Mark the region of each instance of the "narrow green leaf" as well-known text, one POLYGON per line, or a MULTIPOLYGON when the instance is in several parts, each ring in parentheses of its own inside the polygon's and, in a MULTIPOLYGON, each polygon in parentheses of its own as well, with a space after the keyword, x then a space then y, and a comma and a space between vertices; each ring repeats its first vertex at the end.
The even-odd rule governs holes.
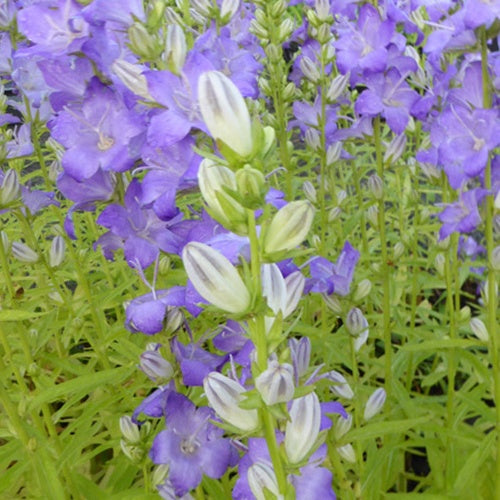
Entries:
POLYGON ((2 309, 0 312, 0 321, 20 321, 35 318, 47 314, 46 312, 42 313, 43 312, 35 312, 23 310, 7 309, 2 309))

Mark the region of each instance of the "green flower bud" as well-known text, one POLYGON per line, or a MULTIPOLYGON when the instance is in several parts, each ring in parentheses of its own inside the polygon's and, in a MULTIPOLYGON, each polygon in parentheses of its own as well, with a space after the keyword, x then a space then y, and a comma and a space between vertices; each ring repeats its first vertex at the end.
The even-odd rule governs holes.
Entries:
POLYGON ((235 176, 238 193, 242 198, 246 207, 251 208, 257 208, 263 204, 266 188, 266 181, 262 172, 247 165, 243 169, 239 169, 236 173, 235 176))

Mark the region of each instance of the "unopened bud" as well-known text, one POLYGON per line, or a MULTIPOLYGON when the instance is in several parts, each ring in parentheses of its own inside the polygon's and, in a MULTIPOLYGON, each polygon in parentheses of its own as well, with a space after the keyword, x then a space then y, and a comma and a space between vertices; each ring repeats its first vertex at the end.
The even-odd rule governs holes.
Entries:
POLYGON ((258 208, 254 205, 258 205, 262 204, 266 188, 266 181, 264 175, 261 171, 251 167, 248 165, 241 169, 238 169, 235 175, 235 179, 237 187, 237 191, 243 200, 245 205, 249 208, 258 208))
POLYGON ((66 244, 64 238, 59 235, 54 237, 52 241, 51 246, 49 253, 49 265, 52 267, 56 267, 60 265, 63 261, 65 256, 66 244))
POLYGON ((137 443, 141 441, 140 433, 138 425, 133 422, 130 416, 122 416, 119 420, 120 429, 122 434, 125 438, 125 439, 131 443, 137 443))
POLYGON ((305 277, 300 271, 296 271, 288 275, 285 279, 286 293, 286 300, 285 307, 283 313, 284 318, 288 317, 296 308, 302 296, 304 290, 305 284, 305 277))
POLYGON ((370 291, 371 291, 372 285, 371 281, 368 279, 363 279, 358 285, 356 290, 354 294, 353 300, 356 302, 360 301, 369 295, 370 291))
POLYGON ((463 306, 459 311, 458 315, 459 321, 463 322, 469 320, 470 320, 471 312, 471 311, 470 307, 466 305, 467 306, 463 306))
POLYGON ((372 393, 367 402, 365 406, 364 413, 364 418, 366 421, 370 419, 374 416, 381 411, 386 399, 386 391, 382 388, 378 388, 372 393))
POLYGON ((359 308, 352 308, 348 313, 345 321, 346 327, 351 336, 357 337, 363 334, 368 328, 368 322, 363 314, 359 308))
POLYGON ((276 360, 271 360, 268 364, 268 368, 255 379, 255 385, 265 403, 270 406, 275 404, 289 402, 293 397, 295 388, 293 378, 293 366, 287 363, 281 364, 276 360))
POLYGON ((317 195, 316 190, 312 183, 309 181, 305 181, 302 186, 306 197, 311 203, 315 204, 317 201, 317 195))
MULTIPOLYGON (((167 464, 161 464, 154 468, 151 480, 152 485, 155 486, 159 485, 164 482, 167 477, 169 470, 170 466, 167 464)), ((165 497, 168 498, 170 497, 165 497)))
POLYGON ((181 72, 186 58, 187 50, 186 40, 184 30, 177 24, 171 24, 167 26, 166 33, 166 38, 164 58, 170 71, 175 74, 179 75, 181 72))
POLYGON ((10 248, 10 242, 8 236, 5 231, 0 231, 0 243, 3 247, 4 252, 7 254, 9 252, 10 248))
POLYGON ((143 449, 140 447, 129 443, 124 440, 120 441, 121 450, 132 462, 137 464, 143 459, 144 453, 143 449))
POLYGON ((161 356, 159 352, 155 350, 147 350, 140 355, 140 368, 152 381, 156 382, 158 379, 162 380, 169 380, 173 375, 173 369, 171 364, 161 356))
POLYGON ((398 242, 394 245, 393 252, 393 257, 395 261, 399 260, 404 253, 405 249, 405 247, 403 243, 402 242, 398 242))
POLYGON ((250 305, 250 294, 238 272, 228 259, 218 252, 207 245, 197 242, 190 242, 183 248, 182 258, 187 274, 193 285, 200 295, 206 300, 223 310, 231 313, 240 314, 247 310, 250 305))
POLYGON ((496 271, 500 271, 500 246, 496 246, 493 250, 491 257, 491 264, 494 270, 496 271))
POLYGON ((471 329, 473 333, 478 339, 482 341, 487 342, 489 341, 489 336, 488 331, 483 321, 480 319, 476 317, 471 319, 469 324, 471 329))
POLYGON ((21 197, 21 189, 18 178, 17 172, 13 169, 9 169, 5 175, 2 184, 0 188, 0 205, 4 206, 9 204, 21 197))
POLYGON ((300 67, 305 77, 314 83, 318 83, 321 77, 319 70, 314 62, 307 56, 303 56, 300 60, 300 67))
POLYGON ((339 417, 334 427, 334 435, 336 440, 340 440, 352 427, 353 419, 350 413, 347 418, 339 417))
POLYGON ((220 12, 220 16, 224 24, 228 23, 236 13, 239 8, 240 4, 240 0, 222 0, 221 8, 220 12))
POLYGON ((336 143, 329 145, 327 149, 326 161, 328 166, 330 166, 334 164, 340 157, 342 150, 342 143, 340 142, 336 142, 336 143))
POLYGON ((351 399, 355 396, 352 390, 344 376, 340 373, 334 370, 330 370, 326 375, 325 378, 334 384, 330 386, 330 390, 335 394, 346 399, 351 399))
POLYGON ((112 72, 116 75, 125 86, 135 94, 147 100, 153 100, 153 99, 149 92, 147 81, 144 75, 142 75, 142 70, 140 66, 129 62, 123 59, 117 59, 112 63, 111 68, 112 72))
POLYGON ((295 374, 297 379, 307 372, 306 371, 309 367, 311 352, 311 343, 308 337, 303 337, 299 340, 295 338, 289 339, 288 344, 291 353, 291 357, 294 369, 295 374))
POLYGON ((281 310, 283 312, 286 306, 286 286, 285 281, 278 266, 274 264, 262 264, 261 270, 262 294, 265 298, 270 309, 277 315, 281 310))
POLYGON ((167 310, 166 319, 164 325, 164 330, 167 335, 170 335, 176 332, 184 322, 184 315, 181 308, 173 306, 169 306, 167 310))
POLYGON ((271 17, 275 18, 281 18, 282 16, 285 12, 288 5, 288 1, 286 0, 276 0, 278 1, 274 1, 271 7, 271 17))
POLYGON ((130 42, 130 46, 133 52, 143 58, 148 59, 153 59, 157 56, 158 50, 157 42, 154 36, 149 33, 148 32, 145 26, 139 23, 134 23, 128 30, 128 35, 130 42))
POLYGON ((292 20, 289 18, 287 18, 280 24, 278 34, 279 32, 279 40, 283 42, 283 41, 287 40, 289 36, 290 36, 294 29, 294 25, 292 20))
POLYGON ((191 4, 193 5, 194 9, 205 17, 207 18, 209 17, 212 6, 210 0, 191 0, 191 4))
POLYGON ((266 233, 263 246, 266 254, 270 254, 286 250, 291 250, 297 247, 306 237, 312 224, 314 216, 314 209, 308 200, 292 201, 280 209, 274 216, 266 233))
POLYGON ((243 398, 242 394, 247 390, 237 382, 217 372, 211 372, 204 380, 203 384, 206 395, 210 405, 214 409, 218 416, 232 425, 244 431, 252 431, 257 427, 259 423, 257 410, 248 410, 240 408, 238 405, 243 398))
POLYGON ((329 295, 325 293, 322 293, 322 296, 326 304, 332 312, 336 313, 337 314, 341 314, 343 310, 340 301, 337 296, 333 295, 329 295))
POLYGON ((336 206, 337 207, 333 207, 328 213, 328 220, 329 222, 333 222, 335 220, 341 215, 342 211, 342 210, 340 207, 336 206))
POLYGON ((341 457, 345 460, 350 463, 355 463, 356 461, 356 457, 354 449, 351 444, 347 444, 345 445, 337 448, 337 451, 341 457))
POLYGON ((13 256, 17 259, 22 262, 31 263, 37 262, 39 257, 37 253, 24 243, 20 242, 13 242, 11 247, 13 256))
POLYGON ((332 102, 337 100, 341 96, 345 90, 349 82, 350 74, 348 73, 344 75, 337 75, 332 81, 329 87, 326 95, 328 100, 332 102))
POLYGON ((293 100, 296 94, 296 87, 294 83, 292 82, 288 82, 283 91, 283 99, 287 101, 289 101, 293 100))
POLYGON ((329 0, 315 0, 314 6, 318 18, 322 21, 326 20, 330 14, 330 4, 329 0))
POLYGON ((305 136, 305 141, 308 147, 310 147, 313 151, 317 151, 320 147, 320 137, 318 131, 310 128, 309 127, 306 131, 305 136))
POLYGON ((437 254, 434 260, 434 265, 437 271, 440 276, 444 276, 445 272, 445 259, 444 254, 441 253, 437 254))
POLYGON ((378 215, 379 211, 377 205, 371 205, 367 210, 367 217, 374 228, 378 227, 378 215))
POLYGON ((295 399, 292 403, 289 413, 290 419, 287 423, 285 433, 285 450, 290 463, 297 463, 304 459, 313 446, 319 434, 321 418, 321 409, 318 397, 313 391, 305 396, 295 399))
POLYGON ((368 182, 368 186, 370 191, 373 195, 375 199, 380 200, 383 198, 384 192, 384 188, 382 179, 376 174, 374 174, 369 177, 368 182))
POLYGON ((265 500, 266 496, 265 491, 273 495, 273 498, 281 499, 283 497, 280 494, 276 476, 272 467, 269 463, 265 462, 259 460, 250 466, 247 471, 247 480, 251 491, 257 500, 265 500))
POLYGON ((404 132, 403 134, 396 136, 391 142, 388 146, 384 155, 384 160, 383 158, 384 163, 390 162, 391 163, 395 163, 402 155, 405 149, 407 140, 404 132))
POLYGON ((253 144, 250 116, 244 100, 239 90, 231 80, 219 71, 209 71, 201 74, 198 85, 198 96, 201 114, 207 127, 214 138, 220 140, 243 158, 252 154, 253 144))

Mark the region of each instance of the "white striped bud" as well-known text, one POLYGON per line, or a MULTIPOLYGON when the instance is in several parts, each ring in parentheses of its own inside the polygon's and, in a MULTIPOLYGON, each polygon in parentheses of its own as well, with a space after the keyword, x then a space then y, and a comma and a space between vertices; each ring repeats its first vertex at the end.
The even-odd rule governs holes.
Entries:
POLYGON ((345 90, 349 81, 350 74, 348 73, 344 75, 337 75, 332 81, 330 85, 326 95, 328 100, 333 102, 339 98, 345 90))
POLYGON ((179 75, 181 72, 186 58, 187 50, 187 46, 184 31, 178 24, 168 24, 166 31, 166 38, 164 58, 170 71, 175 74, 179 75))
POLYGON ((239 90, 229 78, 219 71, 209 71, 201 74, 198 85, 198 96, 201 113, 204 121, 212 136, 221 141, 242 157, 248 157, 253 151, 253 142, 250 116, 244 100, 239 90))
POLYGON ((365 406, 364 413, 364 419, 367 420, 371 419, 374 416, 381 411, 386 399, 386 391, 382 388, 378 388, 372 393, 367 402, 365 406))
POLYGON ((271 465, 262 461, 257 461, 248 468, 247 475, 248 484, 256 500, 265 500, 268 498, 264 492, 266 490, 272 494, 274 499, 283 500, 283 495, 279 494, 279 489, 274 471, 271 465))
POLYGON ((18 260, 22 262, 31 263, 37 262, 39 257, 37 253, 28 246, 21 242, 13 242, 11 247, 13 256, 18 260))
POLYGON ((334 427, 334 431, 335 439, 339 440, 351 429, 353 421, 352 415, 350 414, 345 418, 339 416, 334 427))
POLYGON ((304 290, 305 284, 305 278, 300 271, 296 271, 288 275, 285 279, 286 291, 286 303, 285 308, 283 312, 283 317, 285 318, 291 314, 296 308, 302 296, 304 290))
POLYGON ((354 449, 351 444, 347 444, 345 445, 337 448, 337 451, 341 457, 345 460, 350 463, 355 463, 356 461, 356 457, 354 449))
POLYGON ((224 23, 228 23, 231 19, 236 13, 240 6, 240 0, 222 0, 221 8, 220 12, 220 16, 224 23))
POLYGON ((137 443, 141 441, 140 430, 137 424, 133 422, 130 416, 122 416, 119 420, 119 424, 121 432, 125 439, 131 443, 137 443))
POLYGON ((52 241, 49 253, 49 265, 52 267, 56 267, 60 265, 63 261, 65 256, 66 245, 65 241, 63 237, 57 234, 52 241))
POLYGON ((344 376, 338 372, 333 370, 326 374, 325 378, 334 384, 330 386, 330 390, 338 396, 347 399, 351 399, 355 396, 352 390, 344 376))
POLYGON ((305 181, 302 186, 304 193, 306 197, 311 203, 315 204, 317 201, 317 193, 315 188, 311 182, 309 181, 305 181))
POLYGON ((149 92, 147 81, 144 75, 142 75, 142 70, 140 66, 129 62, 123 59, 116 59, 111 66, 112 71, 128 89, 137 95, 147 100, 154 100, 149 92))
POLYGON ((289 339, 288 345, 291 353, 291 357, 294 369, 295 374, 297 379, 304 374, 305 374, 309 366, 311 353, 311 343, 308 337, 303 337, 299 340, 294 338, 289 339))
POLYGON ((352 308, 348 313, 345 321, 346 327, 351 336, 357 337, 363 334, 368 328, 368 323, 365 317, 362 312, 359 308, 352 308))
POLYGON ((401 157, 404 152, 406 145, 407 139, 404 133, 397 136, 391 141, 386 150, 384 156, 384 160, 383 158, 384 163, 391 162, 389 163, 394 163, 401 157))
POLYGON ((371 281, 368 279, 363 279, 358 285, 356 290, 354 294, 353 300, 356 302, 360 301, 369 295, 370 291, 371 291, 372 285, 371 281))
POLYGON ((476 317, 471 319, 469 324, 472 331, 475 336, 480 340, 485 342, 489 342, 489 335, 486 326, 482 320, 476 317))
POLYGON ((293 378, 293 366, 287 363, 281 364, 276 360, 270 360, 268 364, 268 368, 255 379, 255 385, 265 403, 270 406, 276 404, 290 401, 293 397, 295 388, 293 378))
POLYGON ((207 245, 197 242, 190 242, 183 248, 182 258, 186 272, 194 287, 203 298, 212 304, 225 311, 236 314, 244 313, 250 307, 250 294, 237 270, 226 257, 207 245))
POLYGON ((291 250, 298 246, 306 237, 312 224, 314 216, 314 209, 310 203, 305 200, 290 202, 279 210, 274 216, 264 238, 264 251, 269 254, 286 250, 291 250))
POLYGON ((321 409, 318 397, 313 391, 307 395, 294 400, 289 411, 290 419, 287 423, 285 433, 285 450, 290 463, 297 463, 304 459, 312 448, 319 434, 321 417, 321 409))
POLYGON ((303 56, 300 60, 300 67, 305 77, 312 82, 315 83, 319 82, 321 76, 319 71, 317 67, 313 61, 307 56, 303 56))
POLYGON ((211 372, 204 380, 203 384, 205 393, 210 405, 221 419, 244 431, 251 431, 257 428, 259 423, 257 410, 249 410, 240 408, 238 405, 243 398, 242 394, 247 390, 237 382, 217 372, 211 372))
POLYGON ((5 175, 3 179, 2 184, 0 188, 0 205, 4 206, 9 204, 21 197, 21 189, 17 173, 14 169, 9 169, 5 175))
POLYGON ((152 380, 156 382, 157 379, 168 380, 173 376, 173 366, 166 360, 162 356, 157 350, 147 350, 140 355, 140 367, 145 374, 152 380))

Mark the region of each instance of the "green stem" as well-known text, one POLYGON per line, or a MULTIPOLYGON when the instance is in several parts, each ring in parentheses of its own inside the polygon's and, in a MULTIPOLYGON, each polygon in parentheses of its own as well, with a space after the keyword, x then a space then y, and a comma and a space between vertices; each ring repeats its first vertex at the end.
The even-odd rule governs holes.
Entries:
MULTIPOLYGON (((353 377, 354 393, 358 395, 359 381, 359 374, 355 346, 355 338, 350 338, 352 373, 353 377)), ((364 465, 361 444, 359 438, 355 443, 356 462, 358 469, 358 476, 361 481, 363 475, 364 465)), ((354 400, 354 412, 353 425, 354 429, 359 429, 361 425, 360 417, 361 409, 359 402, 359 398, 355 397, 354 400)))
MULTIPOLYGON (((385 350, 385 387, 388 403, 390 402, 392 391, 392 342, 390 324, 391 318, 390 295, 390 281, 391 277, 389 272, 387 246, 385 226, 385 202, 383 196, 378 202, 378 218, 381 252, 381 267, 380 269, 382 281, 383 295, 382 312, 383 316, 383 335, 385 350)), ((381 132, 380 117, 377 116, 374 121, 374 138, 376 154, 377 173, 384 182, 384 167, 382 153, 381 132)))
MULTIPOLYGON (((495 499, 500 500, 500 351, 500 343, 497 313, 497 306, 498 298, 496 292, 496 272, 493 266, 494 234, 493 223, 495 211, 493 195, 491 192, 492 184, 491 157, 486 164, 484 179, 484 186, 490 193, 486 197, 485 208, 485 232, 487 256, 487 280, 488 300, 486 304, 486 324, 490 340, 489 350, 492 364, 493 388, 493 396, 495 403, 496 429, 497 438, 495 484, 495 499)), ((492 103, 491 82, 488 70, 488 56, 486 31, 484 26, 480 28, 481 58, 483 97, 483 108, 490 108, 492 103)))
POLYGON ((15 293, 12 280, 9 269, 9 266, 7 258, 6 251, 4 247, 1 238, 0 241, 0 261, 2 268, 4 272, 5 281, 10 298, 14 297, 15 293))

